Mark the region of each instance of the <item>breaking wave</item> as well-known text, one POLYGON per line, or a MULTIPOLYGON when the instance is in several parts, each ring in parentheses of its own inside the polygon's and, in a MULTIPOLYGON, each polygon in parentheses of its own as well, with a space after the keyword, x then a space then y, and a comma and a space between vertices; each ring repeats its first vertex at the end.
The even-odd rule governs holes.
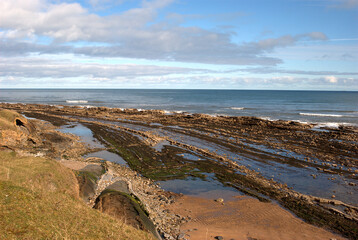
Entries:
POLYGON ((83 104, 84 103, 88 103, 88 101, 86 100, 66 100, 66 103, 70 103, 74 104, 79 103, 83 104))
POLYGON ((313 116, 328 117, 344 117, 344 115, 333 114, 329 114, 313 113, 299 113, 299 115, 309 116, 313 116))

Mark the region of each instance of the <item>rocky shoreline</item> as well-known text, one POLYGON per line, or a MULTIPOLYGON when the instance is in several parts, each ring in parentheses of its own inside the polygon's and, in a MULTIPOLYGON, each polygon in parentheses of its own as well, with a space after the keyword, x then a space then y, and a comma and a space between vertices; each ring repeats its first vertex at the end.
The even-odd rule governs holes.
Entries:
MULTIPOLYGON (((265 176, 259 169, 253 169, 232 158, 227 154, 190 143, 193 137, 199 138, 203 141, 219 144, 233 152, 238 152, 238 159, 252 156, 262 161, 271 161, 306 169, 315 168, 316 175, 344 176, 349 186, 354 190, 357 178, 358 140, 356 128, 346 126, 336 130, 312 131, 312 125, 288 121, 268 121, 251 117, 215 117, 199 114, 189 115, 184 113, 169 115, 162 111, 140 111, 133 109, 90 108, 20 104, 1 104, 0 107, 19 111, 27 116, 45 120, 59 126, 69 122, 79 122, 89 128, 100 142, 127 161, 130 168, 99 159, 91 158, 83 160, 80 156, 90 150, 78 142, 78 138, 72 136, 71 148, 62 147, 63 142, 56 134, 43 133, 42 137, 47 135, 49 142, 55 142, 58 146, 44 144, 41 152, 39 146, 36 154, 48 155, 66 163, 64 156, 68 159, 84 162, 88 165, 102 166, 105 171, 98 177, 93 195, 89 201, 90 206, 94 206, 99 194, 116 182, 126 182, 129 193, 138 198, 162 237, 166 239, 175 239, 184 234, 180 230, 180 225, 187 223, 190 219, 168 211, 169 205, 175 202, 178 195, 162 190, 154 181, 191 176, 205 179, 205 173, 214 172, 218 180, 264 202, 274 200, 308 222, 333 230, 353 239, 357 236, 358 209, 356 204, 337 200, 336 196, 329 198, 314 196, 296 191, 285 183, 265 176), (253 148, 254 143, 270 147, 272 154, 268 154, 253 148), (180 157, 182 153, 197 156, 200 161, 188 161, 180 157), (159 151, 152 149, 164 140, 168 144, 159 151), (291 153, 292 156, 303 154, 302 158, 282 156, 283 150, 291 153), (174 134, 188 136, 188 141, 178 139, 174 134), (158 129, 168 131, 167 135, 158 133, 158 129), (162 165, 157 165, 160 159, 162 165)), ((33 143, 28 144, 36 145, 38 141, 33 137, 33 143)), ((66 137, 59 132, 59 136, 66 137)))
MULTIPOLYGON (((95 187, 93 194, 86 193, 86 196, 91 195, 88 199, 88 205, 97 208, 96 205, 101 194, 102 194, 108 189, 126 193, 138 199, 143 209, 148 215, 151 221, 154 223, 155 227, 152 231, 157 237, 162 236, 166 239, 176 239, 180 235, 179 225, 188 221, 185 218, 168 211, 168 205, 174 202, 177 196, 176 194, 164 191, 153 181, 143 177, 134 171, 125 166, 121 166, 111 162, 96 158, 83 159, 88 165, 86 167, 96 165, 101 166, 105 169, 104 173, 100 175, 95 187), (122 183, 122 186, 114 186, 122 183), (154 231, 156 229, 160 235, 154 231)), ((68 164, 65 160, 63 164, 71 168, 72 163, 68 164)), ((87 171, 83 168, 78 170, 80 172, 87 171)), ((108 214, 114 214, 113 211, 108 214)))
MULTIPOLYGON (((118 193, 124 190, 113 187, 117 183, 123 183, 128 190, 128 194, 138 199, 141 206, 148 216, 150 216, 149 225, 153 225, 153 227, 143 226, 143 229, 152 232, 157 239, 162 239, 161 235, 166 239, 177 239, 180 233, 178 226, 188 220, 178 215, 169 212, 167 206, 175 201, 176 194, 164 191, 153 181, 144 177, 127 167, 110 162, 100 158, 91 157, 84 159, 81 157, 83 153, 91 151, 77 136, 56 131, 55 127, 47 122, 34 119, 29 120, 13 112, 7 112, 8 115, 15 115, 14 126, 19 126, 20 131, 7 130, 1 130, 1 150, 9 150, 14 151, 21 156, 50 157, 55 159, 65 166, 73 170, 78 177, 79 183, 80 195, 90 208, 95 208, 101 194, 110 189, 115 189, 118 193), (93 182, 92 189, 88 189, 88 182, 81 182, 79 176, 84 173, 88 176, 96 176, 93 182)), ((129 216, 124 220, 129 222, 133 219, 137 218, 137 209, 134 216, 129 216)), ((112 211, 109 215, 113 215, 112 211)), ((111 203, 115 205, 118 203, 111 203)))

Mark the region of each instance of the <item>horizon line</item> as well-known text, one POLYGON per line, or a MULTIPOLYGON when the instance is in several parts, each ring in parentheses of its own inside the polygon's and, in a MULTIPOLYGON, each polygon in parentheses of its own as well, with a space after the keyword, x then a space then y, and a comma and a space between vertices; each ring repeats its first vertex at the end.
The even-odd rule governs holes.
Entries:
POLYGON ((56 87, 38 88, 1 88, 0 86, 0 90, 206 90, 206 91, 210 90, 235 91, 316 91, 337 92, 358 92, 358 90, 342 90, 320 89, 269 89, 237 89, 217 88, 218 89, 212 88, 207 88, 209 89, 201 88, 68 88, 64 87, 60 88, 56 87))

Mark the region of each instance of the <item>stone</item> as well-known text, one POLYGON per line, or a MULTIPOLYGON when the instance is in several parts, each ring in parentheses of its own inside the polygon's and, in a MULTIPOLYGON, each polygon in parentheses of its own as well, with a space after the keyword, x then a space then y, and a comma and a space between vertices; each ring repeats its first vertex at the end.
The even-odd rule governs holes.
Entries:
POLYGON ((106 189, 109 189, 122 192, 129 194, 130 194, 130 191, 129 191, 127 183, 124 181, 120 181, 122 180, 115 182, 107 187, 106 189))
POLYGON ((216 202, 220 203, 224 203, 224 199, 223 198, 219 198, 215 200, 216 202))
POLYGON ((179 240, 180 240, 184 239, 186 234, 184 233, 180 233, 177 238, 179 240))
POLYGON ((223 240, 224 238, 221 236, 216 236, 215 239, 219 240, 223 240))

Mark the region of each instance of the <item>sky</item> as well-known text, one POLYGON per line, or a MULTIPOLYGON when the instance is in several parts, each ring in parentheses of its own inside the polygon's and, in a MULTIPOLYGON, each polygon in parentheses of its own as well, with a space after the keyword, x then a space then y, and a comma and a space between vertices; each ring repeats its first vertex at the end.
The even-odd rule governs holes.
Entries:
POLYGON ((0 0, 0 88, 137 88, 180 89, 264 89, 287 90, 331 90, 358 91, 358 0, 95 0, 0 0))

